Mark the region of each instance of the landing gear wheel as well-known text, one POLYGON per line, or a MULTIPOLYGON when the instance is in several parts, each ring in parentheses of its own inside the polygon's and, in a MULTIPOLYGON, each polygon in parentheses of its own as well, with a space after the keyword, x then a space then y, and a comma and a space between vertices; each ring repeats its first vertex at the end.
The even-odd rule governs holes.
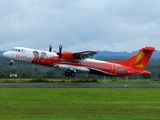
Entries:
POLYGON ((10 62, 9 65, 12 66, 13 64, 13 62, 10 62))
POLYGON ((65 72, 65 76, 67 77, 72 76, 70 77, 75 77, 76 73, 76 72, 72 70, 69 70, 65 72))
POLYGON ((65 72, 65 76, 68 77, 70 76, 70 72, 66 71, 68 72, 65 72))
POLYGON ((11 67, 14 63, 14 60, 10 60, 9 66, 10 65, 11 67))
POLYGON ((75 77, 76 73, 73 71, 71 71, 70 75, 71 77, 75 77))

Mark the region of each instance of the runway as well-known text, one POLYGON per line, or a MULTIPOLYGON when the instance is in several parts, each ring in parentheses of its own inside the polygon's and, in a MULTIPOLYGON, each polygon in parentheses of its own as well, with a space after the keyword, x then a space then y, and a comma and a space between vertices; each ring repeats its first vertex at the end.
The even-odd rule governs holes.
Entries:
POLYGON ((160 84, 107 84, 91 83, 0 83, 0 88, 160 88, 160 84))

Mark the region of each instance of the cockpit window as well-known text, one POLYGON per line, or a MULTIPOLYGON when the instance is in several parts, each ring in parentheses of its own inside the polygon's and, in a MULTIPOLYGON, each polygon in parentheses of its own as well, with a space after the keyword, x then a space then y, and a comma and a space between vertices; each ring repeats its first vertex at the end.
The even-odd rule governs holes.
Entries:
POLYGON ((11 48, 11 51, 15 51, 14 47, 12 50, 11 48))
POLYGON ((16 49, 14 48, 10 50, 13 51, 20 52, 20 49, 16 49))

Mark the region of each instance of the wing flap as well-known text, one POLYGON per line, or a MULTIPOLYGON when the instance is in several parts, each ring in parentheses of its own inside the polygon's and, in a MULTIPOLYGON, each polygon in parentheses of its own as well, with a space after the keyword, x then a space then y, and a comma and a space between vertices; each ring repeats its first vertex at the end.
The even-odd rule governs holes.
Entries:
POLYGON ((85 51, 81 52, 73 53, 72 55, 79 58, 79 59, 83 59, 88 58, 98 53, 95 51, 85 51))

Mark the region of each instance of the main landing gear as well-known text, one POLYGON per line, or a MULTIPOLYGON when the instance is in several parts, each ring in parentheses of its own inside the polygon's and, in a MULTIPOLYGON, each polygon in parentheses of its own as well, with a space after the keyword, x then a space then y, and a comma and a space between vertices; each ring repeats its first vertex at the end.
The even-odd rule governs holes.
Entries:
POLYGON ((75 77, 76 73, 76 71, 74 70, 67 70, 65 73, 66 78, 67 77, 72 76, 70 77, 75 77))

